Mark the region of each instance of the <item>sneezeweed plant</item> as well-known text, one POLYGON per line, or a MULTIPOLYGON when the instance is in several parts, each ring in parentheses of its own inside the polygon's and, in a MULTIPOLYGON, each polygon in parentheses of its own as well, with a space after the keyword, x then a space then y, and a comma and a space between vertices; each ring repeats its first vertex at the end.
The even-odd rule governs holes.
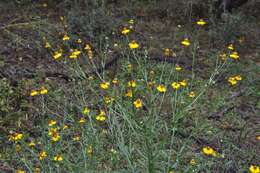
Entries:
POLYGON ((196 24, 200 26, 203 26, 207 24, 204 20, 205 19, 201 19, 197 21, 196 24))
POLYGON ((163 84, 159 84, 157 87, 157 90, 161 93, 165 93, 166 92, 166 88, 163 84))
POLYGON ((260 173, 260 167, 256 165, 251 165, 249 168, 250 173, 260 173))
POLYGON ((140 109, 143 105, 142 100, 140 99, 138 99, 133 102, 133 103, 135 107, 135 108, 140 109))
POLYGON ((139 48, 139 44, 134 40, 132 41, 128 44, 130 49, 135 49, 139 48))
POLYGON ((202 152, 207 156, 211 156, 216 157, 217 155, 217 153, 212 147, 206 146, 202 148, 202 152))
POLYGON ((181 41, 181 44, 186 47, 190 46, 190 42, 188 38, 185 38, 185 39, 181 41))
POLYGON ((241 81, 242 79, 241 75, 234 75, 236 76, 232 76, 228 78, 228 82, 229 82, 231 86, 233 86, 237 85, 238 81, 241 81))

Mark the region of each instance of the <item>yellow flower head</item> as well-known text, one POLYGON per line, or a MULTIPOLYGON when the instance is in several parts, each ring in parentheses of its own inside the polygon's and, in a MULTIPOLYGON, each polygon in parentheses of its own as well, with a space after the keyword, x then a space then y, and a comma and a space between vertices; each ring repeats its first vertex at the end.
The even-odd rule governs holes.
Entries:
POLYGON ((128 44, 130 49, 135 49, 139 48, 139 44, 134 40, 132 41, 128 44))
POLYGON ((90 109, 87 107, 86 107, 82 110, 82 114, 85 115, 86 115, 90 113, 90 109))
POLYGON ((78 58, 78 57, 81 53, 82 52, 76 49, 71 53, 72 54, 68 57, 72 59, 78 58))
POLYGON ((13 142, 19 141, 23 138, 23 134, 21 133, 14 133, 9 136, 9 141, 15 141, 13 142))
POLYGON ((47 154, 46 151, 41 151, 38 156, 39 160, 43 160, 46 156, 47 158, 47 154))
POLYGON ((181 43, 182 45, 187 47, 190 46, 190 42, 188 38, 185 38, 185 39, 181 41, 181 43))
POLYGON ((202 148, 202 152, 206 155, 211 156, 216 156, 217 155, 216 151, 212 148, 208 146, 202 148))
POLYGON ((51 140, 54 142, 56 142, 60 140, 60 136, 56 129, 57 128, 52 128, 50 129, 49 130, 48 135, 51 136, 51 140))
POLYGON ((171 50, 169 48, 165 48, 164 51, 164 55, 165 57, 169 57, 171 54, 171 50))
POLYGON ((130 24, 134 24, 134 20, 132 19, 131 19, 127 22, 130 24))
POLYGON ((133 104, 134 104, 134 106, 138 109, 142 107, 142 103, 141 99, 136 99, 138 100, 135 100, 133 104))
POLYGON ((225 53, 223 53, 219 55, 222 60, 225 61, 227 60, 227 54, 225 53))
POLYGON ((86 121, 86 119, 82 117, 82 118, 79 119, 81 120, 77 121, 81 124, 85 123, 86 121))
POLYGON ((15 173, 26 173, 26 171, 19 169, 18 170, 17 169, 15 173))
POLYGON ((119 80, 116 78, 115 77, 112 81, 113 84, 118 84, 119 80))
POLYGON ((100 88, 104 89, 104 90, 109 88, 110 84, 109 82, 103 82, 100 84, 100 88))
POLYGON ((70 39, 70 38, 66 33, 63 37, 63 41, 66 41, 70 39))
POLYGON ((110 97, 104 97, 104 102, 107 104, 112 103, 110 102, 114 101, 114 98, 110 97))
POLYGON ((32 90, 30 94, 32 97, 38 95, 40 93, 38 91, 34 90, 32 90))
POLYGON ((80 136, 78 135, 75 136, 71 139, 74 141, 79 141, 80 140, 80 136))
POLYGON ((181 71, 182 69, 182 67, 177 64, 175 67, 176 72, 177 71, 181 71))
POLYGON ((255 165, 251 165, 249 168, 250 173, 260 173, 260 167, 255 165))
POLYGON ((160 84, 155 88, 160 92, 163 93, 167 92, 166 91, 166 87, 164 85, 160 84))
POLYGON ((260 135, 259 135, 255 137, 257 138, 256 139, 260 141, 260 135))
POLYGON ((195 96, 195 92, 191 91, 188 95, 190 98, 194 98, 195 96))
POLYGON ((57 122, 54 120, 49 120, 48 122, 48 126, 51 126, 49 127, 56 125, 57 122))
POLYGON ((53 57, 56 61, 58 59, 62 56, 62 52, 56 51, 55 51, 53 55, 53 57))
POLYGON ((54 156, 53 160, 56 161, 62 161, 63 159, 63 158, 60 154, 56 154, 58 155, 54 156))
POLYGON ((35 147, 36 145, 34 141, 30 141, 28 144, 29 147, 35 147))
POLYGON ((237 84, 237 80, 233 77, 229 77, 228 80, 229 83, 233 86, 237 84))
POLYGON ((237 75, 233 77, 238 81, 241 81, 242 79, 241 75, 237 75))
POLYGON ((125 35, 129 33, 130 31, 130 29, 126 27, 124 27, 121 32, 124 36, 125 35))
POLYGON ((229 44, 227 48, 230 50, 234 50, 234 48, 233 44, 229 44))
POLYGON ((132 80, 128 82, 128 87, 130 87, 135 88, 136 86, 136 81, 134 80, 132 80))
POLYGON ((202 26, 206 25, 206 22, 202 19, 201 19, 197 21, 196 24, 202 26))
POLYGON ((45 44, 45 46, 43 47, 47 48, 51 48, 51 47, 50 43, 46 41, 45 44))
POLYGON ((125 94, 126 97, 128 97, 132 98, 133 96, 132 90, 130 89, 129 88, 125 94))
POLYGON ((86 50, 91 50, 91 46, 88 44, 86 44, 84 48, 86 50))
POLYGON ((182 80, 181 82, 178 83, 183 87, 186 87, 187 85, 187 84, 186 80, 182 80))
POLYGON ((96 116, 96 120, 99 121, 105 121, 106 120, 106 116, 105 111, 101 110, 99 114, 99 115, 96 116))
POLYGON ((235 60, 239 59, 239 57, 238 52, 233 52, 230 54, 230 58, 235 59, 235 60))
POLYGON ((195 159, 191 159, 190 162, 190 164, 194 166, 195 164, 196 166, 196 160, 195 159))
POLYGON ((77 39, 76 42, 77 43, 79 44, 83 42, 82 41, 81 39, 77 39))
POLYGON ((174 90, 178 90, 179 89, 181 85, 178 83, 177 82, 173 82, 171 85, 174 90))
POLYGON ((41 95, 44 95, 48 93, 48 91, 45 87, 41 87, 40 92, 41 95))
POLYGON ((92 155, 93 153, 93 149, 92 145, 91 145, 87 147, 86 152, 88 155, 92 155))

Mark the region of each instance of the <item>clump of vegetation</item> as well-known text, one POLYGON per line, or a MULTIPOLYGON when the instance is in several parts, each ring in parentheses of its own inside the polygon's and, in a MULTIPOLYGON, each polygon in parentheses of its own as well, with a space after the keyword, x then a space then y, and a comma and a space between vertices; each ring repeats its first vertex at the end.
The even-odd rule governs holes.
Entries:
MULTIPOLYGON (((156 7, 157 1, 126 2, 118 4, 104 1, 66 1, 57 3, 57 7, 53 7, 53 2, 35 3, 30 7, 45 11, 46 16, 38 16, 45 19, 26 28, 38 38, 31 43, 36 43, 37 51, 24 49, 23 55, 31 53, 44 57, 44 61, 29 57, 27 61, 40 62, 30 68, 30 74, 20 74, 18 81, 6 71, 0 71, 5 78, 0 80, 1 106, 1 131, 3 131, 0 167, 0 171, 21 173, 30 172, 164 172, 170 173, 179 172, 241 172, 260 173, 258 144, 260 137, 256 130, 257 126, 259 104, 257 100, 257 69, 253 59, 246 62, 245 57, 256 56, 243 51, 246 46, 247 32, 234 27, 244 17, 232 17, 223 23, 216 23, 215 18, 197 17, 191 12, 180 22, 170 23, 172 15, 149 18, 150 11, 139 11, 142 14, 127 14, 133 10, 138 12, 138 6, 144 5, 156 7), (61 14, 52 10, 62 9, 61 14), (126 5, 132 8, 125 11, 126 5), (217 37, 224 34, 225 38, 217 37), (118 11, 112 11, 117 7, 118 11)), ((9 33, 16 33, 11 27, 5 26, 4 30, 9 33)), ((26 59, 17 62, 26 67, 26 59)), ((3 64, 3 69, 7 69, 9 61, 3 64)), ((191 10, 189 5, 186 9, 191 10)))

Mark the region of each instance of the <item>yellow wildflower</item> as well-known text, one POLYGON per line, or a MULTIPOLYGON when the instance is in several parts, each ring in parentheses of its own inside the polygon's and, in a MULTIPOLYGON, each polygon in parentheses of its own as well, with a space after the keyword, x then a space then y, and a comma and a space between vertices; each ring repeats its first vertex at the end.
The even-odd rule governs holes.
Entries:
POLYGON ((56 154, 58 155, 54 156, 53 160, 56 161, 62 161, 63 159, 63 158, 60 154, 56 154))
POLYGON ((45 46, 43 47, 47 48, 51 48, 51 46, 49 42, 45 42, 45 46))
POLYGON ((222 60, 225 61, 227 60, 227 54, 225 53, 223 53, 219 55, 222 60))
POLYGON ((178 83, 183 87, 186 87, 187 85, 187 84, 186 80, 182 80, 181 82, 178 83))
POLYGON ((194 166, 195 164, 196 166, 196 160, 195 159, 191 159, 190 162, 190 164, 194 166))
POLYGON ((167 92, 166 91, 166 87, 164 85, 160 84, 161 85, 158 85, 156 89, 160 92, 163 93, 167 92))
POLYGON ((86 115, 90 113, 90 109, 87 107, 85 107, 82 112, 83 115, 86 115))
POLYGON ((41 172, 40 168, 35 168, 34 173, 41 173, 41 172))
POLYGON ((91 50, 91 46, 88 44, 86 44, 84 48, 86 50, 91 50))
POLYGON ((40 93, 38 91, 34 90, 32 90, 30 94, 32 97, 38 95, 40 93))
POLYGON ((230 58, 234 59, 236 59, 234 60, 239 59, 239 57, 238 52, 233 52, 230 54, 230 58))
POLYGON ((135 80, 132 80, 128 82, 128 87, 130 87, 135 88, 136 86, 136 84, 135 80))
POLYGON ((101 88, 104 89, 108 89, 110 85, 110 83, 108 82, 102 82, 100 85, 101 88))
POLYGON ((43 160, 46 156, 47 158, 47 154, 46 151, 41 151, 38 156, 39 160, 43 160))
POLYGON ((138 109, 142 107, 142 103, 141 99, 136 99, 138 100, 135 100, 133 104, 134 104, 134 106, 138 109))
POLYGON ((93 153, 93 149, 92 145, 91 145, 87 147, 86 152, 88 155, 92 155, 93 153))
POLYGON ((65 124, 64 123, 62 130, 65 130, 69 128, 69 126, 65 124))
POLYGON ((134 20, 132 19, 131 19, 127 22, 130 24, 134 24, 134 20))
POLYGON ((191 98, 194 98, 195 97, 195 93, 196 92, 192 91, 187 95, 191 98))
POLYGON ((188 38, 185 38, 185 39, 181 41, 181 43, 182 45, 187 47, 190 46, 190 42, 188 38))
POLYGON ((102 110, 101 110, 99 115, 96 116, 96 120, 99 121, 105 121, 106 119, 106 115, 104 111, 102 110))
POLYGON ((71 53, 72 54, 68 57, 72 59, 78 58, 78 57, 81 53, 82 52, 76 49, 71 53))
POLYGON ((255 165, 251 165, 249 169, 250 173, 260 173, 260 167, 255 165))
POLYGON ((53 57, 56 61, 58 59, 62 56, 62 52, 56 51, 55 51, 53 55, 53 57))
POLYGON ((82 43, 82 40, 81 39, 77 39, 76 42, 76 43, 80 43, 78 44, 82 43))
POLYGON ((196 24, 202 26, 206 25, 206 22, 202 19, 201 19, 197 21, 196 24))
POLYGON ((82 118, 79 119, 81 120, 77 121, 81 124, 85 123, 86 121, 86 119, 82 117, 82 118))
POLYGON ((130 49, 135 49, 139 48, 139 44, 134 40, 132 41, 128 44, 130 49))
POLYGON ((118 84, 119 80, 116 78, 115 77, 112 81, 113 84, 118 84))
POLYGON ((121 32, 124 36, 125 35, 129 33, 130 31, 130 29, 126 27, 124 27, 121 32))
POLYGON ((260 135, 255 138, 258 140, 260 140, 260 135))
POLYGON ((175 67, 176 72, 177 71, 181 71, 182 69, 182 67, 177 64, 175 67))
POLYGON ((171 85, 173 89, 178 90, 179 89, 181 85, 179 83, 175 82, 174 81, 171 85))
POLYGON ((232 86, 237 84, 237 80, 233 77, 229 77, 228 80, 228 81, 232 86))
POLYGON ((19 169, 15 171, 17 172, 15 173, 26 173, 26 171, 19 169))
POLYGON ((60 136, 59 133, 58 133, 56 128, 50 128, 48 134, 50 137, 51 135, 51 140, 54 142, 56 142, 60 140, 60 136))
POLYGON ((78 135, 75 136, 71 139, 74 141, 79 141, 80 140, 80 136, 78 135))
POLYGON ((242 79, 241 75, 237 75, 233 77, 238 81, 241 81, 242 79))
POLYGON ((229 44, 227 48, 230 50, 234 50, 234 48, 233 44, 229 44))
POLYGON ((39 91, 41 95, 44 95, 48 93, 48 91, 45 87, 41 87, 40 91, 39 91))
POLYGON ((217 155, 216 151, 212 148, 208 146, 204 147, 203 147, 202 151, 205 155, 212 156, 216 156, 217 155))
POLYGON ((34 141, 30 141, 28 144, 29 147, 35 147, 36 145, 34 141))
POLYGON ((70 38, 66 33, 63 37, 63 41, 66 41, 70 39, 70 38))
POLYGON ((125 94, 126 97, 128 97, 132 98, 133 96, 132 90, 130 89, 129 88, 125 94))
POLYGON ((51 126, 49 127, 56 125, 57 122, 54 120, 49 120, 48 122, 48 126, 51 126))
POLYGON ((20 152, 22 148, 21 145, 17 144, 15 147, 16 152, 20 152))
POLYGON ((15 141, 13 142, 19 141, 23 138, 23 134, 21 133, 14 133, 9 136, 9 141, 15 141))
POLYGON ((165 48, 164 51, 164 56, 169 57, 171 54, 171 50, 169 48, 165 48))

